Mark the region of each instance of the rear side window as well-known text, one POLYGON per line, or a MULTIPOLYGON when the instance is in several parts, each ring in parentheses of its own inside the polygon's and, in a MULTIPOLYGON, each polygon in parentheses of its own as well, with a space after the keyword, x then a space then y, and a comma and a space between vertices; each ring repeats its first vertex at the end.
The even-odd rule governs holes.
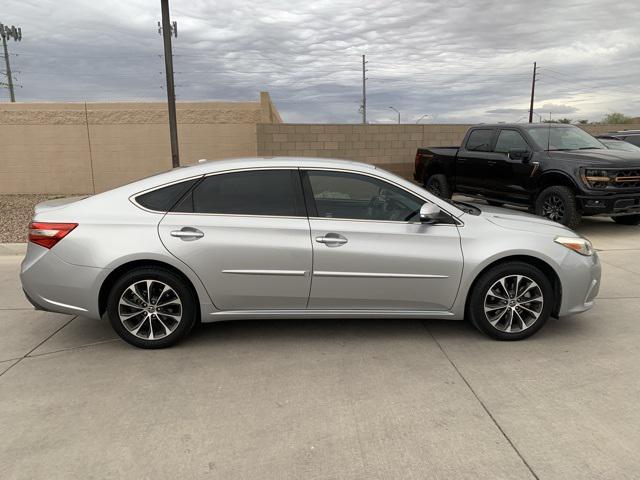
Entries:
POLYGON ((498 137, 495 148, 495 152, 506 153, 513 149, 530 150, 526 142, 520 133, 514 130, 501 130, 498 137))
POLYGON ((493 135, 493 130, 489 129, 474 129, 469 135, 466 146, 466 150, 475 151, 490 151, 491 143, 493 135))
POLYGON ((256 170, 213 175, 206 178, 172 211, 217 214, 288 216, 306 216, 298 170, 256 170))
POLYGON ((172 209, 173 207, 183 196, 199 179, 190 180, 174 184, 161 188, 152 191, 138 196, 135 199, 138 204, 150 210, 162 212, 166 212, 172 209))

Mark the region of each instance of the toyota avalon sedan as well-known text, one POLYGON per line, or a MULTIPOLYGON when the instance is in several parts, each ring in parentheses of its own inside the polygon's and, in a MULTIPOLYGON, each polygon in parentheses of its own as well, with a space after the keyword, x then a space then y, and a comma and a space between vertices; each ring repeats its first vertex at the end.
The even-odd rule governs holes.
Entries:
POLYGON ((600 262, 589 241, 557 223, 513 211, 442 200, 404 179, 370 165, 337 160, 290 158, 255 158, 203 163, 162 173, 91 197, 50 201, 39 204, 29 228, 29 245, 20 273, 25 294, 37 309, 96 318, 106 317, 123 340, 142 348, 168 347, 183 339, 196 323, 235 319, 282 318, 373 318, 466 319, 487 335, 500 340, 520 340, 538 331, 549 318, 582 312, 592 307, 600 286, 600 262))

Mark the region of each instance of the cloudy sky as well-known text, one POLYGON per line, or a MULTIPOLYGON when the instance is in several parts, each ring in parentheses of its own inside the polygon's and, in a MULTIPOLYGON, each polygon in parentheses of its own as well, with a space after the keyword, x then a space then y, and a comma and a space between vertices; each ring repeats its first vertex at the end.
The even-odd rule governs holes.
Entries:
MULTIPOLYGON (((425 114, 424 122, 522 121, 528 107, 533 61, 540 67, 534 110, 544 117, 600 120, 604 114, 616 111, 640 117, 640 11, 636 2, 616 0, 534 0, 518 1, 448 0, 287 1, 172 0, 172 20, 178 21, 178 38, 174 40, 174 62, 177 100, 256 100, 260 90, 268 90, 286 122, 360 122, 361 82, 361 55, 367 54, 368 119, 374 124, 398 121, 392 106, 401 112, 403 123, 414 123, 425 114)), ((15 90, 18 101, 96 101, 161 100, 165 98, 162 41, 156 30, 160 12, 160 0, 2 0, 0 22, 22 26, 23 42, 9 44, 11 64, 21 88, 15 90)), ((6 90, 0 90, 0 102, 9 99, 6 90)))

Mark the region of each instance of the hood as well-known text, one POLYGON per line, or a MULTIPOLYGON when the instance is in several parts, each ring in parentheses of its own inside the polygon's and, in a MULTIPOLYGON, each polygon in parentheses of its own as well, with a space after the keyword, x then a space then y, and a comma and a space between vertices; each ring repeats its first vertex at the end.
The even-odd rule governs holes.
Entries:
POLYGON ((580 166, 608 167, 613 168, 640 168, 640 152, 631 152, 619 150, 610 150, 604 149, 592 150, 551 151, 547 152, 553 159, 570 162, 580 162, 580 166))
POLYGON ((475 204, 481 211, 481 216, 490 222, 501 227, 514 230, 526 231, 535 233, 550 234, 569 236, 580 236, 568 228, 560 224, 542 217, 519 211, 504 208, 475 204))
POLYGON ((37 214, 56 209, 84 199, 88 197, 88 195, 80 196, 63 198, 51 200, 43 202, 37 204, 34 209, 36 214, 37 214))

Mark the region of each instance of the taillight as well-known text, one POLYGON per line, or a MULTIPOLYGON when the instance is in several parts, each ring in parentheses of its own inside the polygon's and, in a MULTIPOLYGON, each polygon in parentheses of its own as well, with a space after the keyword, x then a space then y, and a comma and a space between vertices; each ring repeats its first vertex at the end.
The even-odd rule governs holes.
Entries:
POLYGON ((29 226, 29 232, 28 239, 29 241, 49 249, 56 245, 59 241, 67 235, 79 225, 76 223, 56 223, 32 222, 29 226))
POLYGON ((420 153, 416 153, 414 167, 415 165, 415 168, 416 172, 420 163, 421 158, 421 154, 420 153))

